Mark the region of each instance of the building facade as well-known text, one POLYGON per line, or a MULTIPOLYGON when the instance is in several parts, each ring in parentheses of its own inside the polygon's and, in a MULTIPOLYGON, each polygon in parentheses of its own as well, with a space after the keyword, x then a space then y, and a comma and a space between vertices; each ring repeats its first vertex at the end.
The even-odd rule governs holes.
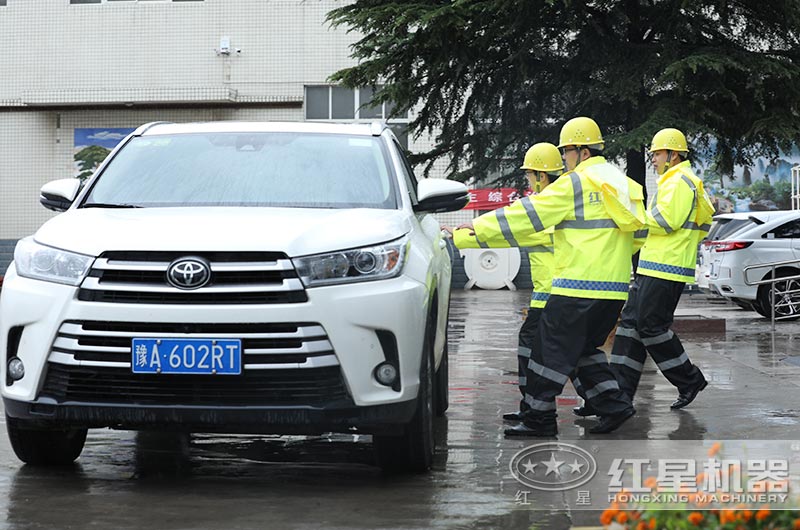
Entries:
MULTIPOLYGON (((53 214, 38 205, 38 189, 47 181, 84 174, 94 160, 80 151, 90 142, 108 148, 131 130, 150 121, 263 120, 369 121, 386 117, 389 108, 361 107, 370 99, 371 89, 352 90, 329 86, 328 77, 337 70, 353 64, 348 48, 357 36, 342 28, 333 30, 326 21, 327 12, 346 3, 341 0, 0 0, 0 116, 0 266, 3 272, 12 258, 15 241, 32 233, 53 214)), ((405 141, 405 117, 390 122, 401 140, 405 141)), ((410 150, 427 149, 429 139, 411 140, 410 150)))

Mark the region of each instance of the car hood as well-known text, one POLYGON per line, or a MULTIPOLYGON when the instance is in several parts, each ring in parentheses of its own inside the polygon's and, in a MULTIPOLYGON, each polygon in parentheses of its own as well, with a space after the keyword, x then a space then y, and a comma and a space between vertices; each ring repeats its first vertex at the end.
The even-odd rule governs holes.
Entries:
POLYGON ((291 257, 372 245, 399 238, 411 230, 409 214, 396 210, 360 209, 339 210, 329 209, 233 207, 197 207, 193 208, 81 209, 70 210, 50 220, 39 229, 35 237, 38 243, 93 256, 112 250, 195 251, 283 251, 291 257))

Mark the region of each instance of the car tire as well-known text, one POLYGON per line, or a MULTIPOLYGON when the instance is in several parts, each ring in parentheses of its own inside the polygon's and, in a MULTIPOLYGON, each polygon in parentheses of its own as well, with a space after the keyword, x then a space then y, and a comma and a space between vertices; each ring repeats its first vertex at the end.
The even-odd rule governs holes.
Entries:
MULTIPOLYGON (((795 320, 800 318, 800 293, 796 293, 782 296, 776 296, 775 301, 775 314, 776 318, 781 317, 781 320, 795 320)), ((757 302, 754 306, 759 314, 765 317, 771 319, 772 311, 772 303, 771 286, 767 284, 759 286, 757 297, 757 302)), ((800 290, 800 280, 794 279, 775 283, 776 291, 800 290)), ((789 276, 798 274, 795 272, 778 271, 777 276, 789 276)))
POLYGON ((399 436, 379 435, 373 435, 373 445, 377 463, 384 471, 392 473, 403 472, 414 472, 421 473, 429 470, 432 464, 435 444, 433 420, 434 412, 434 372, 432 351, 433 339, 432 327, 429 323, 424 342, 420 375, 420 383, 415 414, 410 422, 403 429, 403 434, 399 436))
POLYGON ((50 466, 69 465, 81 454, 87 434, 87 429, 83 428, 67 429, 35 429, 26 427, 24 420, 15 419, 6 415, 6 425, 9 438, 14 452, 19 459, 27 464, 35 466, 50 466))
POLYGON ((447 337, 445 334, 445 338, 440 365, 436 372, 435 381, 435 408, 434 410, 436 417, 443 417, 449 406, 449 359, 447 337))

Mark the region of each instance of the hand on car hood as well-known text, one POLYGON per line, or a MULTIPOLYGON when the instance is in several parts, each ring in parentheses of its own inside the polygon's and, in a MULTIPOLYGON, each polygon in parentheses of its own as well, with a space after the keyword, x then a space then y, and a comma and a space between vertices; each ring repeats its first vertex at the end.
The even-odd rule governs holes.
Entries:
POLYGON ((396 210, 360 209, 339 210, 325 209, 234 207, 195 207, 189 208, 85 209, 71 210, 52 219, 42 226, 36 234, 36 240, 42 244, 94 256, 108 250, 195 251, 275 251, 284 252, 292 257, 370 245, 397 239, 411 230, 411 224, 406 213, 396 210))

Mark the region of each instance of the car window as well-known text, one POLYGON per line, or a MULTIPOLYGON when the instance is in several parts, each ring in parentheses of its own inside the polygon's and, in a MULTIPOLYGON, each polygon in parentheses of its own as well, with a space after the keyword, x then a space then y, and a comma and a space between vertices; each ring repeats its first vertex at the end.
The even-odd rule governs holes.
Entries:
POLYGON ((169 206, 269 206, 325 208, 397 208, 397 186, 390 170, 388 148, 379 138, 334 134, 288 133, 200 133, 135 137, 119 151, 95 182, 82 207, 93 203, 150 207, 169 206))
POLYGON ((736 232, 753 225, 753 221, 749 219, 729 219, 723 218, 715 221, 708 234, 706 237, 707 240, 716 240, 723 239, 736 232))
POLYGON ((781 239, 796 238, 800 238, 800 220, 795 220, 786 223, 764 234, 763 238, 777 238, 781 239))

